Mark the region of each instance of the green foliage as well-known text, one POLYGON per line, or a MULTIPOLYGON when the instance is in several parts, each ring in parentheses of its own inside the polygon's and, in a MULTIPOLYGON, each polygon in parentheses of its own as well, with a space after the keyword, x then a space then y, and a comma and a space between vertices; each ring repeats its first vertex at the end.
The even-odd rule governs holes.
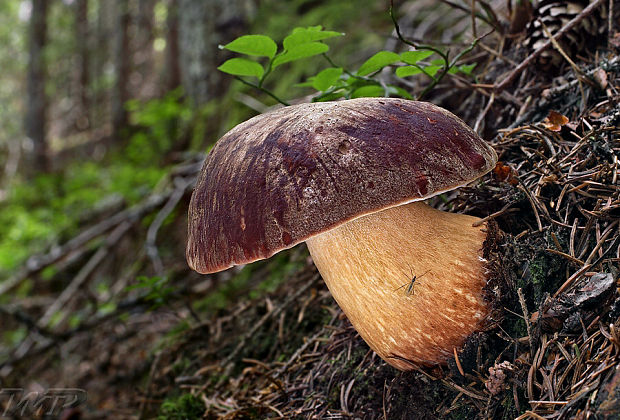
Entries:
POLYGON ((340 78, 343 72, 343 68, 337 67, 339 68, 331 67, 323 70, 316 75, 310 83, 312 87, 318 91, 325 91, 335 84, 340 78))
MULTIPOLYGON (((9 194, 6 200, 0 204, 0 279, 19 266, 30 255, 44 251, 54 243, 60 243, 78 231, 80 225, 89 222, 85 217, 110 196, 120 195, 128 205, 136 203, 166 174, 166 169, 153 166, 138 166, 124 158, 115 160, 107 165, 94 162, 76 162, 67 166, 64 173, 41 175, 29 182, 16 181, 9 190, 9 194)), ((129 147, 136 147, 130 142, 129 147)))
POLYGON ((326 52, 330 49, 326 44, 319 42, 311 42, 296 46, 280 55, 273 60, 272 65, 274 69, 282 64, 310 57, 321 54, 326 52))
POLYGON ((165 305, 169 300, 170 294, 174 292, 175 288, 168 285, 168 278, 155 276, 156 277, 138 276, 136 284, 127 287, 127 291, 143 289, 145 294, 144 299, 151 304, 150 310, 154 310, 165 305))
POLYGON ((130 114, 130 122, 138 131, 133 134, 125 153, 132 163, 144 166, 150 166, 160 161, 182 136, 189 131, 189 126, 194 114, 189 104, 181 99, 184 94, 180 88, 170 92, 161 99, 153 99, 146 102, 141 102, 137 100, 131 100, 127 102, 126 107, 130 114))
MULTIPOLYGON (((321 41, 331 38, 344 35, 333 31, 324 31, 322 26, 313 26, 305 28, 296 28, 283 40, 281 52, 277 53, 278 49, 276 42, 266 35, 244 35, 219 48, 251 56, 265 57, 269 59, 264 64, 244 58, 231 58, 218 67, 219 70, 237 77, 244 76, 258 78, 257 85, 244 79, 238 79, 256 88, 261 89, 267 77, 275 68, 287 63, 322 54, 329 50, 329 46, 321 41)), ((271 93, 267 92, 280 102, 285 103, 271 93)))
POLYGON ((179 420, 196 419, 201 418, 205 411, 204 403, 196 396, 192 394, 184 394, 176 398, 168 398, 161 404, 158 420, 179 420))
POLYGON ((277 51, 277 44, 272 39, 267 36, 261 35, 246 35, 238 38, 222 47, 231 51, 252 56, 264 56, 269 58, 273 58, 277 51))
POLYGON ((159 166, 159 162, 183 135, 193 135, 188 128, 194 115, 202 115, 202 110, 191 111, 187 104, 181 100, 182 92, 178 90, 170 93, 163 98, 145 102, 131 101, 127 104, 135 131, 124 150, 112 154, 107 162, 79 161, 67 165, 61 173, 43 174, 27 182, 17 180, 9 187, 7 199, 0 203, 0 278, 5 276, 20 265, 30 255, 44 251, 53 244, 62 242, 76 232, 81 224, 90 222, 84 218, 110 196, 120 196, 129 205, 137 203, 166 175, 166 169, 159 166))
POLYGON ((449 62, 448 54, 429 46, 415 46, 415 50, 400 54, 390 51, 379 51, 366 60, 354 73, 334 65, 332 61, 326 54, 330 47, 321 41, 344 34, 337 32, 323 30, 321 25, 304 28, 294 28, 292 32, 284 38, 282 51, 277 54, 277 44, 270 37, 263 35, 244 35, 221 47, 228 50, 250 56, 269 57, 268 61, 263 65, 256 61, 244 58, 231 58, 218 67, 220 71, 233 75, 244 83, 264 91, 285 105, 288 104, 263 87, 266 78, 277 66, 322 54, 331 66, 308 78, 307 82, 296 85, 300 87, 311 87, 320 93, 314 96, 313 101, 333 100, 342 97, 346 98, 396 96, 413 99, 407 91, 397 86, 382 83, 373 76, 388 66, 395 66, 395 76, 402 78, 423 74, 431 79, 431 85, 438 83, 443 74, 460 72, 470 75, 475 65, 456 65, 456 61, 449 62), (258 83, 253 85, 241 76, 258 78, 258 83), (438 59, 427 61, 434 54, 440 55, 438 59))
POLYGON ((356 74, 360 76, 365 76, 378 71, 389 65, 393 64, 400 61, 400 56, 394 52, 388 51, 380 51, 372 56, 361 65, 356 74))
POLYGON ((241 58, 233 58, 228 60, 220 66, 218 68, 220 71, 231 74, 237 76, 252 76, 257 78, 261 80, 264 74, 264 70, 262 66, 258 63, 247 59, 241 58))
POLYGON ((261 87, 270 71, 285 63, 310 57, 327 52, 329 49, 328 45, 320 41, 342 35, 341 33, 330 31, 323 31, 321 25, 307 28, 295 28, 290 35, 284 39, 282 52, 276 54, 278 48, 276 43, 270 37, 263 35, 244 35, 227 44, 219 47, 234 52, 252 56, 262 56, 270 59, 264 66, 257 62, 240 58, 232 58, 223 63, 218 69, 223 72, 238 76, 252 76, 258 79, 257 87, 261 87))
POLYGON ((28 329, 24 326, 11 330, 6 330, 2 332, 2 340, 6 343, 13 346, 21 342, 25 339, 28 334, 28 329))

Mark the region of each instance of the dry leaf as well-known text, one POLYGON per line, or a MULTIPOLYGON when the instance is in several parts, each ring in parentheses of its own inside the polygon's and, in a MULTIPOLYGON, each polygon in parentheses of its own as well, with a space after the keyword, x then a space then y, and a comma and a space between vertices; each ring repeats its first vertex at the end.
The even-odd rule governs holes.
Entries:
POLYGON ((548 129, 552 131, 557 131, 555 132, 561 131, 562 126, 566 125, 570 121, 567 117, 555 111, 551 110, 546 118, 542 122, 543 126, 548 129))
POLYGON ((511 167, 507 165, 500 161, 498 161, 494 169, 493 168, 493 173, 496 178, 501 181, 510 183, 512 185, 518 184, 518 181, 516 177, 516 171, 511 167))

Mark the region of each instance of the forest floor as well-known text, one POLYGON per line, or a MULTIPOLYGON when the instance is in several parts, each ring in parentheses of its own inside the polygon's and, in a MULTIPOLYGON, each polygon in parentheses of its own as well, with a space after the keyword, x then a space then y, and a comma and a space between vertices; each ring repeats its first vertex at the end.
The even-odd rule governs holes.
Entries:
MULTIPOLYGON (((520 74, 511 92, 487 89, 510 72, 509 59, 488 60, 476 86, 456 79, 437 91, 436 102, 459 113, 489 139, 502 162, 480 181, 446 195, 432 203, 440 209, 471 214, 488 220, 494 239, 486 254, 493 267, 496 301, 493 324, 473 338, 449 365, 399 372, 377 357, 357 334, 330 295, 303 245, 268 260, 207 277, 190 272, 182 258, 185 238, 185 216, 193 184, 203 156, 185 156, 161 184, 141 205, 100 215, 99 221, 63 246, 35 258, 10 281, 13 285, 55 262, 71 267, 74 281, 57 296, 29 297, 30 306, 64 307, 84 286, 93 272, 105 269, 118 276, 109 293, 127 289, 125 299, 109 307, 102 307, 86 322, 60 329, 45 328, 23 312, 26 303, 0 314, 28 327, 28 333, 0 364, 0 385, 32 392, 62 386, 86 389, 89 398, 82 406, 63 410, 59 418, 268 418, 459 419, 486 418, 617 418, 620 412, 620 299, 617 288, 620 241, 620 162, 620 61, 611 38, 607 50, 578 62, 579 74, 567 65, 553 77, 529 69, 520 74), (127 290, 130 280, 144 265, 152 265, 156 275, 127 290), (147 225, 140 244, 125 234, 147 225), (167 238, 168 248, 156 248, 156 236, 167 238)), ((84 301, 100 299, 85 292, 84 301)), ((68 325, 64 319, 54 325, 68 325)))

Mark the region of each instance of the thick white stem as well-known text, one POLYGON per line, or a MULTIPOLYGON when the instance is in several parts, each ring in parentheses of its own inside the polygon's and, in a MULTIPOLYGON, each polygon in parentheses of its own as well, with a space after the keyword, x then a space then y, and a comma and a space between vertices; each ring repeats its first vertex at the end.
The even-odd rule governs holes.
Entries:
POLYGON ((481 295, 486 281, 484 262, 481 256, 483 242, 486 237, 485 226, 471 227, 477 218, 471 216, 441 212, 421 202, 414 202, 358 218, 308 240, 307 244, 315 263, 332 294, 353 325, 370 347, 389 363, 398 369, 409 370, 415 365, 428 365, 445 362, 481 324, 489 311, 481 295))

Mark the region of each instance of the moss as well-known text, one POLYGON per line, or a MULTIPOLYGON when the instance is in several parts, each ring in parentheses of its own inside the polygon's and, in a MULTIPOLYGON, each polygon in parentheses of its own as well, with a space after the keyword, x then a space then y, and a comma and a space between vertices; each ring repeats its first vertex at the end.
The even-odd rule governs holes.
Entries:
POLYGON ((198 312, 214 313, 232 306, 241 296, 247 296, 251 299, 258 299, 269 293, 273 292, 293 274, 302 267, 302 263, 305 253, 292 251, 284 251, 269 259, 246 265, 234 277, 220 285, 217 289, 204 298, 194 303, 194 309, 198 312), (256 273, 269 273, 265 276, 256 273))
POLYGON ((180 420, 201 418, 205 411, 205 407, 202 401, 197 396, 190 394, 184 394, 178 397, 166 399, 162 404, 159 411, 158 420, 180 420))
POLYGON ((502 408, 502 420, 507 420, 517 418, 519 414, 515 405, 514 398, 511 392, 507 392, 506 395, 500 404, 501 404, 502 408))
POLYGON ((190 360, 186 357, 182 357, 178 359, 177 359, 171 367, 171 371, 173 375, 177 376, 181 375, 191 366, 192 362, 191 360, 190 360))
POLYGON ((556 257, 550 256, 548 252, 538 252, 536 256, 529 265, 529 282, 522 278, 521 283, 518 287, 526 287, 531 286, 536 305, 541 301, 545 292, 548 292, 557 288, 563 279, 561 272, 565 265, 556 257))

